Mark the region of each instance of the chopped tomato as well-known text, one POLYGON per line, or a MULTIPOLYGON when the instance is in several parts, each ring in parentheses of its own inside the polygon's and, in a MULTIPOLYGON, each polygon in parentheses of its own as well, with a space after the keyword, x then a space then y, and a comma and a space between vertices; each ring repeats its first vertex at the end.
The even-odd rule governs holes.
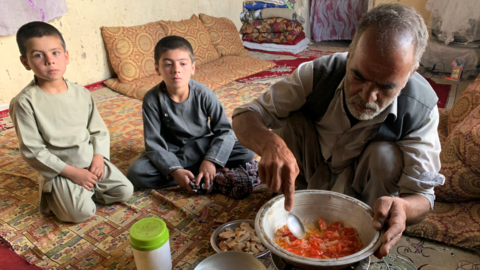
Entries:
POLYGON ((356 234, 356 233, 355 229, 351 228, 343 228, 342 230, 346 236, 352 236, 356 234))
POLYGON ((338 222, 334 222, 329 225, 327 229, 331 231, 338 231, 340 227, 342 227, 341 223, 337 221, 338 222))
POLYGON ((289 252, 305 257, 322 259, 337 258, 347 256, 355 253, 362 249, 363 246, 354 228, 345 228, 341 222, 334 222, 327 226, 324 220, 319 217, 318 222, 320 230, 315 228, 314 230, 309 233, 307 239, 298 239, 291 233, 286 225, 283 227, 278 229, 274 239, 275 243, 289 252))
POLYGON ((321 231, 325 231, 327 229, 327 225, 326 223, 322 218, 318 218, 318 221, 319 227, 321 231))

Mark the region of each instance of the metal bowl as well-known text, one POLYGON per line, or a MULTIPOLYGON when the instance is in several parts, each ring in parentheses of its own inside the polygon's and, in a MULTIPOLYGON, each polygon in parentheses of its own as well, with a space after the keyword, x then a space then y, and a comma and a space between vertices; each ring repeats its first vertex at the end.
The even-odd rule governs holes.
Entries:
POLYGON ((337 221, 343 222, 346 227, 351 227, 356 228, 364 247, 361 251, 351 255, 340 258, 330 259, 316 259, 299 256, 286 251, 276 244, 273 239, 275 231, 286 224, 287 213, 284 209, 284 205, 285 197, 282 195, 275 197, 262 206, 256 216, 255 223, 255 227, 257 234, 262 242, 270 251, 296 267, 307 270, 312 269, 325 269, 332 270, 345 268, 368 257, 380 247, 382 233, 376 230, 372 227, 373 215, 373 211, 371 207, 364 203, 352 197, 339 193, 329 191, 317 190, 304 190, 295 192, 292 212, 298 216, 305 224, 314 224, 320 216, 327 224, 337 221))
POLYGON ((233 270, 266 270, 265 266, 257 259, 254 256, 244 252, 232 251, 227 252, 221 252, 213 255, 207 258, 200 263, 195 267, 195 270, 222 270, 226 269, 233 270))
MULTIPOLYGON (((254 220, 235 220, 223 224, 216 228, 211 237, 210 241, 211 245, 216 252, 218 253, 225 252, 220 249, 218 245, 219 241, 219 234, 223 232, 228 228, 232 229, 234 231, 235 229, 240 227, 240 224, 244 222, 249 223, 252 228, 255 229, 254 220)), ((264 255, 269 253, 268 249, 264 250, 266 251, 260 253, 257 255, 251 255, 258 258, 264 256, 264 255)), ((258 234, 258 230, 256 230, 257 236, 258 234)))

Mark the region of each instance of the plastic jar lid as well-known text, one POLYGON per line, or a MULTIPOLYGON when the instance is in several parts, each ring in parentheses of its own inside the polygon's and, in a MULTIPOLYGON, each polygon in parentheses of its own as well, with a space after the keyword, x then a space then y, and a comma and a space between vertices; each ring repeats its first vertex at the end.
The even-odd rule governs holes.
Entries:
POLYGON ((134 223, 130 230, 130 242, 132 247, 137 250, 144 251, 149 251, 154 250, 164 245, 169 239, 169 232, 167 227, 164 221, 158 218, 144 218, 134 223))

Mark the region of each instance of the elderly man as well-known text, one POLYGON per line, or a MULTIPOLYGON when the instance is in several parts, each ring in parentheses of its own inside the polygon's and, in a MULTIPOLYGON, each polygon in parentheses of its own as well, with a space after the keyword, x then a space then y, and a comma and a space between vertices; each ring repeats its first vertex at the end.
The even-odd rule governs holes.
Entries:
POLYGON ((387 227, 382 246, 375 255, 383 258, 398 241, 406 225, 419 222, 433 206, 434 196, 433 188, 444 183, 444 177, 438 173, 440 166, 439 154, 441 149, 437 131, 439 119, 436 94, 425 79, 415 72, 428 41, 428 32, 423 20, 413 8, 397 4, 387 4, 376 7, 362 17, 348 53, 330 55, 302 64, 288 77, 272 85, 271 89, 255 100, 236 109, 233 116, 233 128, 241 143, 261 156, 259 171, 260 179, 275 192, 284 192, 286 199, 284 208, 288 211, 292 208, 294 190, 306 188, 334 190, 359 198, 374 208, 375 214, 372 226, 377 230, 387 227))

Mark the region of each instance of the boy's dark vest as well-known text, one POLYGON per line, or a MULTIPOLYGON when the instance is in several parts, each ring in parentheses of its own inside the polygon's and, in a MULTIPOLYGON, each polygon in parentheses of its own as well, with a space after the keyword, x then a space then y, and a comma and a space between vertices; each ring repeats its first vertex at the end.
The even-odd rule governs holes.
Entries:
MULTIPOLYGON (((438 102, 438 97, 428 82, 419 74, 415 73, 408 82, 397 99, 398 104, 397 119, 394 115, 389 114, 381 126, 376 136, 373 140, 378 141, 399 141, 410 133, 420 128, 425 122, 431 111, 438 102)), ((302 106, 301 110, 315 122, 319 121, 322 116, 326 113, 328 107, 334 96, 336 90, 346 73, 346 54, 333 54, 326 59, 322 57, 321 59, 314 60, 313 92, 307 98, 306 103, 302 106)))

